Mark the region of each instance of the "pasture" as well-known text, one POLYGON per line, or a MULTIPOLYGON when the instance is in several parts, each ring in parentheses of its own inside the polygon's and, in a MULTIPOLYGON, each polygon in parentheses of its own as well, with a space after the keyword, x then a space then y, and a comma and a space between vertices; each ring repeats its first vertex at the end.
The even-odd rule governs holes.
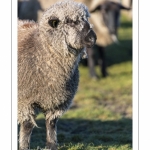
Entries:
MULTIPOLYGON (((124 16, 121 19, 121 26, 118 33, 120 43, 119 45, 115 44, 111 45, 106 48, 106 52, 109 76, 103 79, 98 67, 96 68, 97 72, 100 77, 100 80, 91 80, 89 76, 89 72, 87 66, 80 65, 80 81, 78 91, 75 97, 72 105, 70 109, 59 119, 57 131, 58 131, 58 136, 59 150, 132 150, 132 22, 124 16)), ((40 128, 34 128, 31 138, 31 143, 30 148, 35 150, 38 149, 44 149, 45 145, 45 141, 46 135, 44 115, 40 112, 36 118, 37 124, 40 128)))

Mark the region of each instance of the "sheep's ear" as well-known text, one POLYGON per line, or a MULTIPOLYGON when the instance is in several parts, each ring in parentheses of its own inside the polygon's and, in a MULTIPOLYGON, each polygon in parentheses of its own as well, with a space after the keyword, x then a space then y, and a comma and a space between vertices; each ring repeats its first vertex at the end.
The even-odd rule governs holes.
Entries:
POLYGON ((131 8, 128 8, 120 4, 120 9, 127 10, 131 10, 131 8))
POLYGON ((94 9, 89 12, 92 13, 98 10, 101 10, 102 6, 100 5, 98 6, 94 9))
POLYGON ((48 22, 49 25, 54 28, 58 28, 57 27, 60 21, 58 21, 60 20, 56 18, 54 19, 50 19, 48 22))

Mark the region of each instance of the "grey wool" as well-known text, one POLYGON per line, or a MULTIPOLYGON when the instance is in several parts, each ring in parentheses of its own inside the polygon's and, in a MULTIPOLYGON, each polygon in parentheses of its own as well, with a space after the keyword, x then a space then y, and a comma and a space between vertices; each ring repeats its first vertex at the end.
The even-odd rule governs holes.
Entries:
POLYGON ((88 10, 86 6, 80 3, 75 2, 71 0, 64 0, 64 1, 56 3, 44 12, 38 24, 33 21, 18 21, 18 123, 20 124, 19 143, 19 149, 22 150, 29 149, 30 139, 33 127, 37 126, 35 120, 36 115, 35 108, 39 108, 45 115, 46 127, 46 145, 47 149, 57 150, 57 126, 56 126, 58 118, 68 109, 77 91, 79 80, 79 73, 78 68, 79 62, 81 58, 86 56, 86 47, 91 47, 95 44, 96 36, 90 25, 88 21, 88 17, 90 17, 88 10))

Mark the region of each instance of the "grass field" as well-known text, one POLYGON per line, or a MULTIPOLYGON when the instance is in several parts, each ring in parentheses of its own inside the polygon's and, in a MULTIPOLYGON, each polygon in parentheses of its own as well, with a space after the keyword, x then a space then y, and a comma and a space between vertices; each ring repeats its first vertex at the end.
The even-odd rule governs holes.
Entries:
MULTIPOLYGON (((106 52, 108 67, 109 76, 103 79, 98 67, 96 68, 97 72, 101 78, 98 80, 91 80, 89 77, 89 72, 87 67, 80 65, 80 81, 78 91, 75 97, 71 108, 59 119, 58 124, 58 136, 59 150, 132 150, 132 23, 124 17, 122 17, 122 22, 121 27, 119 30, 119 37, 120 45, 114 44, 107 47, 106 52)), ((45 130, 45 125, 44 116, 41 112, 37 117, 37 123, 40 128, 34 128, 31 139, 31 149, 44 149, 45 145, 45 137, 46 139, 45 130)))

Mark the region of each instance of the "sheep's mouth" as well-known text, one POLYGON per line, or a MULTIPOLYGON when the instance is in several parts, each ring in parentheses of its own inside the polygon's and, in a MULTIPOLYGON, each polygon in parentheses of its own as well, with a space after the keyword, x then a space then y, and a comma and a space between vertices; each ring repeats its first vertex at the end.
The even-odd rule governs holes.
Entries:
POLYGON ((84 48, 76 49, 72 47, 69 45, 67 45, 68 49, 68 51, 76 56, 80 53, 81 53, 84 48))

